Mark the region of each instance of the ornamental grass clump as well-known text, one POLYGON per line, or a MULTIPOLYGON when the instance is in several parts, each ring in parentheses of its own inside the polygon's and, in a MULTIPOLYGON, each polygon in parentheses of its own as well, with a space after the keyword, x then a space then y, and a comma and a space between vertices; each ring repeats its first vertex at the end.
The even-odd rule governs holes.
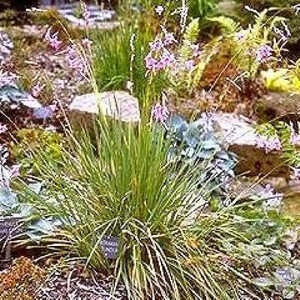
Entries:
POLYGON ((230 209, 208 213, 205 195, 211 192, 211 183, 214 179, 199 175, 199 169, 187 164, 179 164, 166 160, 170 145, 164 138, 164 134, 153 124, 141 124, 134 127, 102 119, 95 124, 95 132, 91 135, 85 131, 80 134, 70 136, 71 143, 62 154, 62 158, 58 161, 50 157, 42 150, 35 155, 35 161, 39 167, 39 179, 44 181, 44 192, 37 194, 25 187, 21 192, 21 201, 31 204, 42 218, 52 217, 61 224, 60 229, 53 235, 40 240, 48 243, 49 249, 59 251, 60 255, 71 255, 85 260, 86 264, 112 275, 116 278, 116 287, 121 281, 125 286, 129 299, 235 299, 241 288, 246 295, 251 282, 247 277, 247 270, 242 276, 240 267, 246 265, 250 271, 255 261, 254 252, 245 254, 244 250, 251 243, 243 234, 242 229, 248 227, 248 220, 233 215, 230 209), (106 256, 102 241, 110 239, 116 241, 118 245, 116 255, 106 256))

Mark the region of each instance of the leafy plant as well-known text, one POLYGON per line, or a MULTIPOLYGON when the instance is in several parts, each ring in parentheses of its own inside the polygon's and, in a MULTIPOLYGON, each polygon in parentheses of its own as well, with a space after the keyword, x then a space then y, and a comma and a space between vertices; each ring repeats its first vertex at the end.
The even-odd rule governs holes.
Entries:
POLYGON ((48 157, 55 161, 55 160, 59 161, 62 155, 63 138, 61 134, 54 132, 47 131, 42 129, 28 129, 24 128, 16 132, 16 142, 12 143, 10 150, 13 159, 20 163, 22 163, 23 169, 25 172, 32 171, 36 174, 37 170, 35 164, 34 158, 35 156, 35 152, 43 148, 48 157))
POLYGON ((79 2, 75 7, 73 10, 73 15, 78 18, 83 18, 84 10, 84 6, 83 8, 82 2, 79 2))
POLYGON ((3 113, 7 113, 10 111, 22 108, 22 107, 33 108, 37 108, 41 107, 41 106, 37 100, 33 98, 30 94, 21 90, 17 86, 8 84, 10 85, 4 85, 0 87, 0 104, 1 112, 3 113))
POLYGON ((1 297, 8 300, 17 299, 32 299, 36 298, 36 292, 44 282, 47 277, 47 272, 43 269, 34 264, 29 258, 21 257, 16 259, 6 272, 1 273, 0 278, 0 289, 1 297))
POLYGON ((223 30, 227 39, 225 42, 231 44, 231 56, 232 54, 231 62, 237 65, 239 69, 244 70, 246 75, 253 78, 257 73, 261 64, 267 61, 272 62, 271 55, 274 58, 280 54, 280 43, 275 38, 271 43, 272 36, 271 34, 276 25, 285 20, 284 18, 276 16, 272 17, 268 17, 269 10, 267 9, 255 15, 255 22, 253 25, 249 25, 247 29, 241 29, 241 25, 230 18, 222 16, 208 19, 213 22, 218 22, 223 30), (269 51, 265 60, 260 58, 258 54, 261 48, 264 48, 262 52, 266 52, 269 51))
POLYGON ((292 136, 293 132, 290 125, 282 121, 278 121, 273 123, 274 124, 267 123, 257 126, 257 132, 262 135, 269 137, 279 138, 282 148, 282 154, 283 158, 289 166, 298 167, 300 166, 300 153, 296 146, 292 142, 292 136))
POLYGON ((217 140, 212 131, 207 124, 208 120, 204 117, 190 123, 180 116, 176 115, 171 117, 167 124, 170 139, 172 140, 172 144, 168 154, 169 159, 178 163, 183 161, 188 164, 193 166, 197 166, 197 171, 203 182, 208 182, 207 187, 213 192, 211 193, 206 193, 206 199, 211 200, 213 193, 216 202, 216 196, 221 194, 226 190, 226 186, 234 176, 234 168, 236 164, 236 159, 234 155, 224 150, 221 144, 217 140))
POLYGON ((300 58, 294 68, 288 69, 281 68, 276 70, 271 69, 262 72, 262 76, 264 80, 266 86, 268 90, 278 92, 300 92, 300 79, 299 75, 297 71, 297 64, 298 66, 300 62, 300 58))
POLYGON ((273 15, 277 15, 283 17, 287 20, 287 24, 291 32, 291 36, 288 42, 288 46, 291 50, 290 54, 297 56, 297 50, 299 46, 299 32, 300 24, 299 17, 296 12, 296 11, 293 7, 300 3, 296 0, 289 0, 285 1, 277 0, 260 0, 262 1, 254 0, 256 1, 248 0, 234 0, 241 5, 236 8, 236 10, 240 18, 243 22, 243 24, 248 24, 251 20, 253 15, 249 12, 245 11, 244 7, 248 6, 259 11, 263 11, 262 10, 276 7, 278 9, 269 12, 273 15))
POLYGON ((189 9, 189 13, 191 17, 199 17, 203 19, 204 18, 213 15, 215 15, 217 10, 217 3, 220 1, 218 0, 188 0, 189 9))

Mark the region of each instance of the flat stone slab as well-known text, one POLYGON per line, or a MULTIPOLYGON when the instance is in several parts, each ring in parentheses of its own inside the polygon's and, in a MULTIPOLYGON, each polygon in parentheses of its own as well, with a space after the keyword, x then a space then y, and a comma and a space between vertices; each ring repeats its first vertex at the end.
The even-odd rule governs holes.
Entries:
POLYGON ((77 119, 77 117, 81 117, 85 115, 86 120, 93 119, 99 114, 100 110, 106 116, 128 123, 135 123, 140 121, 140 115, 139 104, 138 99, 132 96, 127 92, 123 91, 109 91, 111 92, 96 93, 92 93, 79 96, 76 96, 72 102, 69 107, 71 114, 70 116, 73 121, 77 119))

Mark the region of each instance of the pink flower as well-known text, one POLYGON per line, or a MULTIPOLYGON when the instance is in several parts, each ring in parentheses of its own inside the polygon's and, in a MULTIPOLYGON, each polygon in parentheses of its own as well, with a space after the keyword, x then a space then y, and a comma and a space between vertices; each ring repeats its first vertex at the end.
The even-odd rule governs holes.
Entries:
POLYGON ((8 129, 7 125, 4 125, 0 124, 0 134, 2 134, 8 131, 8 129))
POLYGON ((189 60, 185 62, 185 70, 190 71, 192 71, 194 68, 194 61, 193 60, 189 60))
POLYGON ((268 153, 274 151, 278 151, 282 150, 282 146, 280 141, 279 138, 275 137, 276 138, 270 138, 258 137, 256 141, 256 145, 260 148, 265 149, 265 152, 268 153))
POLYGON ((168 51, 164 51, 164 52, 161 57, 161 61, 163 65, 163 68, 172 66, 176 61, 175 56, 169 52, 168 51))
POLYGON ((13 165, 10 171, 10 178, 15 178, 19 176, 20 174, 20 167, 22 166, 18 165, 13 165))
POLYGON ((45 40, 49 43, 50 47, 54 50, 57 51, 61 48, 62 44, 62 40, 61 42, 58 38, 58 32, 55 32, 55 33, 51 35, 51 31, 52 27, 50 27, 47 31, 45 36, 45 40))
POLYGON ((151 113, 152 118, 156 121, 156 122, 163 123, 167 120, 169 116, 169 112, 166 106, 159 103, 158 103, 152 108, 151 113))
POLYGON ((268 210, 270 209, 274 210, 274 209, 278 211, 280 208, 283 197, 283 194, 279 193, 276 192, 274 188, 271 184, 267 184, 263 190, 258 193, 259 198, 260 198, 265 201, 263 203, 264 207, 268 210))
POLYGON ((270 46, 266 45, 261 45, 256 51, 256 58, 257 62, 262 63, 266 62, 266 61, 270 60, 270 59, 272 55, 273 50, 270 46))
POLYGON ((155 70, 157 65, 158 61, 151 56, 151 53, 150 53, 146 56, 145 60, 146 66, 147 69, 151 71, 155 70))
POLYGON ((34 85, 31 91, 32 96, 36 98, 39 98, 40 95, 45 86, 45 84, 41 84, 39 81, 38 83, 34 85))
POLYGON ((91 45, 92 47, 93 42, 87 38, 84 38, 81 42, 84 47, 88 49, 90 49, 91 45))
POLYGON ((300 135, 298 135, 294 133, 292 133, 291 138, 291 143, 294 145, 300 145, 300 135))
POLYGON ((155 42, 150 43, 150 47, 151 51, 160 51, 164 46, 163 42, 159 39, 157 40, 153 41, 155 42))
POLYGON ((164 7, 160 5, 155 8, 155 11, 160 17, 164 11, 164 7))
POLYGON ((161 56, 160 59, 161 60, 154 59, 151 55, 151 53, 148 54, 145 59, 146 64, 146 68, 151 71, 159 71, 164 69, 167 67, 173 66, 176 61, 174 55, 167 51, 164 51, 161 56))
POLYGON ((79 49, 77 49, 76 45, 71 45, 73 46, 69 46, 66 51, 66 58, 69 68, 73 69, 75 71, 79 74, 83 75, 86 72, 87 68, 87 62, 84 58, 80 53, 79 49))
POLYGON ((245 30, 241 30, 235 34, 235 39, 236 41, 240 41, 244 39, 246 35, 246 31, 245 30))
POLYGON ((193 44, 195 45, 191 45, 192 53, 193 57, 195 57, 199 55, 201 53, 199 44, 193 44))
POLYGON ((165 34, 164 45, 169 46, 167 45, 172 45, 172 44, 177 42, 177 40, 175 38, 173 33, 170 33, 166 32, 165 34))
POLYGON ((158 70, 163 70, 166 66, 165 62, 162 60, 160 60, 160 62, 159 60, 155 66, 155 70, 160 71, 158 70))

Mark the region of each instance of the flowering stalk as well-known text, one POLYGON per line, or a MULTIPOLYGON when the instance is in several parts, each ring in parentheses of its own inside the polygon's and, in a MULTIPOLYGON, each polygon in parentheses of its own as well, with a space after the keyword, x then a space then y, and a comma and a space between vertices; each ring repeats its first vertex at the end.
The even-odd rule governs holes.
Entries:
POLYGON ((8 128, 6 124, 2 125, 4 124, 0 124, 0 134, 2 134, 8 131, 8 128))
POLYGON ((256 61, 259 63, 264 63, 271 59, 272 54, 273 50, 270 46, 266 45, 261 45, 256 51, 256 61))
POLYGON ((42 91, 45 87, 45 84, 41 84, 41 83, 39 80, 33 87, 31 91, 32 96, 36 98, 39 98, 42 91))
POLYGON ((165 123, 169 117, 170 114, 168 109, 164 104, 156 103, 152 108, 151 113, 151 117, 157 122, 165 126, 166 128, 166 123, 165 123))
POLYGON ((61 47, 63 42, 58 39, 58 32, 51 34, 52 27, 50 27, 47 31, 45 37, 45 41, 47 41, 52 49, 55 51, 58 51, 61 47))
POLYGON ((67 63, 69 68, 71 69, 78 75, 85 77, 89 70, 89 57, 91 54, 91 46, 92 42, 88 39, 84 39, 81 41, 81 45, 76 45, 74 44, 68 47, 65 52, 66 56, 67 63))
POLYGON ((82 14, 84 21, 86 29, 88 28, 90 21, 90 14, 88 10, 87 6, 83 1, 82 3, 82 8, 83 12, 82 14))

